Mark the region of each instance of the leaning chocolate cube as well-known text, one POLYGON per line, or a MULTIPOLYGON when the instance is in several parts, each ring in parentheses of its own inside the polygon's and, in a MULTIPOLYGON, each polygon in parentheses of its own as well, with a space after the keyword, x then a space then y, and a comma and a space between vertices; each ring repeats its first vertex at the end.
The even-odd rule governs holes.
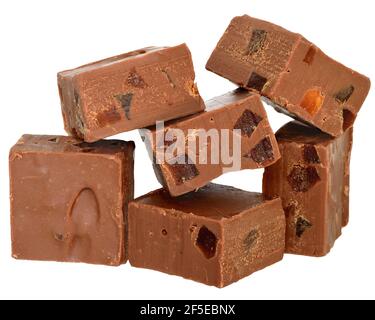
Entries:
POLYGON ((340 138, 333 138, 316 129, 297 122, 291 122, 280 129, 276 135, 282 157, 276 164, 265 169, 263 184, 263 192, 269 198, 278 197, 282 199, 287 221, 286 236, 286 252, 291 253, 312 256, 324 256, 330 251, 336 240, 341 234, 342 227, 348 223, 349 213, 349 172, 353 130, 349 129, 340 138))
POLYGON ((183 44, 175 47, 151 47, 110 58, 58 74, 58 81, 63 115, 66 131, 88 142, 92 142, 119 133, 154 125, 157 120, 164 121, 192 114, 204 110, 204 105, 194 81, 195 75, 191 55, 187 46, 183 44))
POLYGON ((133 165, 134 143, 115 140, 101 141, 91 144, 85 143, 70 137, 24 135, 10 152, 10 188, 11 208, 12 254, 15 259, 69 262, 80 262, 118 266, 127 260, 126 241, 126 218, 128 202, 133 199, 133 165))
POLYGON ((283 256, 285 243, 285 218, 280 199, 265 200, 262 194, 247 192, 226 186, 211 184, 196 192, 176 198, 171 197, 167 191, 163 189, 155 191, 136 200, 129 205, 129 260, 132 266, 151 269, 197 281, 209 285, 220 287, 224 287, 268 266, 281 260, 283 256))
POLYGON ((207 107, 206 111, 184 118, 172 121, 160 128, 155 127, 141 131, 145 138, 146 145, 154 163, 154 168, 157 176, 162 185, 167 188, 172 196, 178 196, 200 188, 206 185, 216 178, 227 172, 232 171, 263 168, 276 162, 280 157, 277 142, 268 121, 266 112, 261 102, 259 95, 240 89, 212 99, 206 102, 207 107))
POLYGON ((233 19, 211 56, 207 64, 207 69, 220 75, 243 87, 257 92, 268 98, 278 111, 283 112, 312 125, 333 136, 338 136, 352 126, 361 107, 370 89, 370 82, 368 78, 348 68, 325 55, 320 49, 300 35, 293 33, 273 24, 244 15, 233 19))

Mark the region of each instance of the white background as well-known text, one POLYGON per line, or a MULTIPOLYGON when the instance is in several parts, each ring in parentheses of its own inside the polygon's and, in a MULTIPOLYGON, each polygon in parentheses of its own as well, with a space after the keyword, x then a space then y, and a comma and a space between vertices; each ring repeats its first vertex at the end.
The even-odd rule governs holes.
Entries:
MULTIPOLYGON (((375 210, 373 205, 375 188, 374 159, 375 102, 372 91, 355 124, 355 137, 352 161, 351 222, 328 256, 320 259, 286 255, 283 261, 224 289, 211 288, 194 282, 152 271, 132 268, 128 264, 118 268, 84 265, 16 261, 11 259, 10 248, 8 168, 8 150, 22 134, 64 134, 56 81, 56 72, 99 59, 151 45, 176 45, 185 41, 192 50, 200 92, 205 100, 235 88, 232 84, 205 70, 204 66, 212 50, 232 18, 237 15, 247 14, 279 24, 293 31, 299 32, 341 62, 375 80, 373 33, 375 29, 374 12, 374 1, 323 0, 307 1, 284 0, 176 1, 110 1, 69 1, 14 0, 0 2, 0 73, 1 147, 0 170, 0 298, 135 299, 192 299, 335 298, 375 298, 375 210)), ((136 197, 159 187, 143 145, 136 131, 119 135, 121 139, 136 140, 136 197)), ((251 191, 260 191, 262 170, 227 174, 217 181, 251 191)), ((272 126, 276 130, 289 119, 267 107, 272 126)))

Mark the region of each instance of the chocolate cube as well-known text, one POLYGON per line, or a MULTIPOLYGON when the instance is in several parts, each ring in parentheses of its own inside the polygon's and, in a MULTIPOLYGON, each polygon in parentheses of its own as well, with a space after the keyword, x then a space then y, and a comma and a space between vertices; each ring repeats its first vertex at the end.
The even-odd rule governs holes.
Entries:
POLYGON ((81 262, 117 266, 127 261, 126 228, 127 205, 133 198, 133 165, 134 143, 114 140, 102 141, 90 144, 69 137, 24 135, 10 152, 10 186, 12 241, 12 256, 17 259, 69 262, 81 262))
POLYGON ((268 98, 278 111, 285 113, 310 124, 335 137, 340 136, 345 131, 352 126, 361 107, 370 89, 370 79, 346 67, 324 54, 320 49, 300 35, 293 33, 273 24, 244 15, 233 19, 211 56, 207 64, 207 69, 216 73, 247 89, 253 90, 268 98))
POLYGON ((263 168, 276 162, 280 157, 276 139, 267 119, 267 115, 258 95, 249 92, 245 90, 237 90, 210 100, 206 103, 207 107, 206 111, 195 115, 169 122, 162 128, 155 127, 150 130, 143 130, 142 134, 146 136, 145 143, 154 162, 154 169, 161 184, 168 189, 172 196, 178 196, 200 188, 206 185, 211 181, 226 172, 247 169, 254 169, 263 168), (178 148, 181 144, 182 139, 182 148, 178 148), (157 157, 161 154, 162 158, 157 157))
POLYGON ((211 184, 196 192, 176 198, 171 197, 167 191, 163 189, 155 191, 136 200, 129 205, 129 260, 132 266, 151 269, 197 281, 209 285, 220 287, 224 287, 268 266, 281 260, 283 256, 285 243, 285 218, 280 199, 265 200, 262 194, 248 192, 225 186, 211 184))
POLYGON ((287 221, 286 236, 286 252, 296 254, 311 256, 325 256, 333 246, 336 240, 341 234, 342 227, 348 223, 349 213, 349 172, 353 130, 349 129, 340 138, 333 138, 316 129, 297 122, 290 122, 276 133, 282 158, 277 163, 265 169, 263 184, 263 192, 269 198, 278 197, 282 199, 287 221))
POLYGON ((194 81, 195 75, 190 51, 186 45, 182 45, 175 47, 150 47, 100 61, 58 74, 58 82, 65 128, 69 133, 87 141, 91 142, 123 132, 154 125, 157 120, 169 120, 192 114, 204 110, 204 105, 194 81))

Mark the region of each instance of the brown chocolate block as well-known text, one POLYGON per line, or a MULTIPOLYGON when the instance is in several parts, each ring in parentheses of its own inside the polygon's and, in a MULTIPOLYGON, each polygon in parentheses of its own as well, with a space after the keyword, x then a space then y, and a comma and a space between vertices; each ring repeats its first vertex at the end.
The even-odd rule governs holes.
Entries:
POLYGON ((101 141, 90 144, 69 137, 24 135, 10 152, 10 186, 12 241, 12 256, 17 259, 68 262, 80 262, 118 266, 127 261, 126 235, 125 234, 127 205, 133 198, 133 165, 134 143, 115 140, 101 141))
POLYGON ((196 192, 176 198, 171 197, 167 191, 163 189, 155 191, 136 200, 129 205, 129 260, 132 266, 151 269, 197 281, 209 285, 220 287, 224 287, 268 266, 281 260, 283 256, 285 241, 285 218, 280 199, 266 201, 261 194, 248 192, 225 186, 211 184, 196 192))
POLYGON ((195 75, 190 51, 185 44, 175 47, 153 47, 142 49, 80 67, 76 69, 58 73, 58 80, 63 116, 67 132, 85 140, 91 142, 123 132, 154 125, 157 120, 168 120, 192 114, 204 110, 204 105, 194 81, 195 75))
POLYGON ((267 119, 267 115, 261 102, 259 95, 241 89, 223 95, 206 102, 207 107, 206 111, 195 115, 169 122, 162 129, 152 128, 141 132, 147 137, 145 141, 150 154, 154 160, 154 168, 158 178, 164 187, 168 189, 172 196, 178 196, 202 187, 223 174, 226 170, 230 171, 263 168, 276 162, 280 157, 276 139, 267 119), (168 148, 174 149, 173 144, 178 145, 178 134, 172 134, 170 138, 167 134, 177 129, 181 129, 184 135, 183 148, 172 153, 170 158, 175 161, 180 159, 185 160, 185 164, 169 162, 157 163, 156 153, 169 154, 168 148), (238 148, 234 148, 234 137, 238 137, 241 144, 238 148), (234 157, 234 161, 227 163, 227 157, 222 157, 223 153, 234 157), (197 138, 198 142, 194 143, 195 151, 191 148, 190 141, 197 138), (227 130, 229 140, 225 140, 222 130, 227 130), (207 136, 201 135, 203 129, 207 136))
POLYGON ((315 129, 295 121, 289 123, 279 130, 276 135, 282 157, 276 164, 266 169, 263 181, 263 192, 269 198, 278 197, 282 199, 287 221, 286 244, 286 252, 296 254, 312 256, 325 256, 333 246, 335 241, 341 234, 342 227, 348 223, 349 211, 349 168, 353 129, 348 130, 338 138, 334 138, 315 129))
POLYGON ((308 123, 335 137, 340 135, 347 129, 352 126, 359 111, 370 89, 370 82, 368 78, 346 67, 327 56, 320 49, 300 35, 293 33, 273 24, 244 15, 233 19, 207 63, 207 69, 220 75, 243 87, 258 92, 267 97, 277 110, 308 123))

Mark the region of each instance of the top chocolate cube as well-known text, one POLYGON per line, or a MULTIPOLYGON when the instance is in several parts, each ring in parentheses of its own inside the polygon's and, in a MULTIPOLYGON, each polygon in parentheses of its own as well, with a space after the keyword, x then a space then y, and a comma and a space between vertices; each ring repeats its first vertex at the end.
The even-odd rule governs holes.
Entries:
POLYGON ((64 121, 67 132, 88 142, 92 142, 123 132, 154 125, 156 121, 169 120, 192 114, 204 110, 204 102, 200 96, 195 81, 195 75, 190 50, 184 44, 174 47, 151 47, 128 53, 83 66, 75 69, 58 73, 58 83, 64 121))
POLYGON ((325 55, 320 49, 300 35, 293 33, 273 24, 244 15, 233 19, 208 61, 206 68, 245 88, 258 92, 270 100, 277 110, 312 125, 333 136, 339 136, 349 128, 353 126, 356 116, 362 105, 370 89, 370 79, 346 67, 325 55))

